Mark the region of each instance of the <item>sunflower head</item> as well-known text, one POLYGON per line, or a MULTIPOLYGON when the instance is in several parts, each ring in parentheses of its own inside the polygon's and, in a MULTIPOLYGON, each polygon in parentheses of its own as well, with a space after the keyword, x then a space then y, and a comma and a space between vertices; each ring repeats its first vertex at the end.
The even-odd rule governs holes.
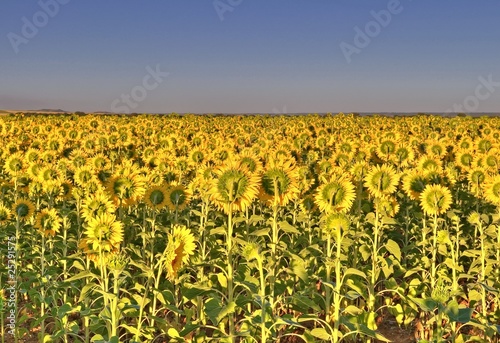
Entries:
MULTIPOLYGON (((182 185, 173 185, 168 187, 166 191, 164 200, 171 211, 181 211, 185 209, 189 203, 191 199, 191 195, 189 193, 188 189, 182 185)), ((159 193, 156 193, 158 197, 156 200, 159 201, 160 197, 159 193)))
POLYGON ((166 258, 165 265, 167 276, 170 280, 176 280, 177 274, 183 263, 188 263, 190 255, 193 255, 196 248, 194 235, 191 232, 186 226, 181 226, 177 225, 174 226, 171 234, 169 234, 169 240, 166 249, 166 258))
POLYGON ((88 219, 87 226, 85 230, 86 241, 91 247, 94 252, 99 252, 109 253, 118 248, 123 240, 123 224, 115 219, 117 218, 113 214, 105 213, 88 219))
POLYGON ((450 207, 452 202, 452 198, 451 191, 446 187, 439 185, 427 185, 420 196, 420 203, 423 210, 426 214, 431 215, 439 215, 447 211, 450 207))
POLYGON ((334 238, 335 239, 342 236, 349 229, 350 225, 350 221, 347 215, 343 213, 331 213, 324 217, 323 230, 326 234, 334 238))
POLYGON ((286 161, 283 159, 269 160, 262 175, 259 197, 266 205, 273 206, 285 206, 289 202, 297 199, 300 192, 298 185, 298 169, 294 166, 292 161, 286 161))
POLYGON ((154 186, 150 187, 146 192, 145 197, 144 195, 144 200, 147 206, 152 209, 160 210, 167 206, 169 193, 166 186, 163 183, 162 185, 154 186))
POLYGON ((35 211, 35 207, 34 205, 30 200, 26 199, 19 199, 13 204, 12 211, 17 218, 22 221, 25 221, 29 219, 33 215, 35 211))
POLYGON ((483 185, 484 196, 486 200, 497 206, 500 206, 500 175, 496 175, 496 176, 489 178, 483 185))
POLYGON ((11 210, 2 203, 0 203, 0 225, 6 225, 9 221, 11 217, 11 210))
POLYGON ((45 209, 37 214, 35 227, 41 232, 41 234, 47 237, 50 236, 54 237, 59 231, 61 227, 62 220, 57 213, 56 209, 45 209))
POLYGON ((209 192, 211 201, 218 207, 228 213, 231 211, 243 211, 250 205, 257 194, 257 177, 248 170, 245 166, 240 163, 232 163, 230 162, 214 170, 215 176, 212 181, 212 186, 209 192))
POLYGON ((355 189, 351 182, 346 178, 342 178, 332 177, 329 181, 319 186, 316 192, 315 202, 322 212, 331 213, 337 213, 341 212, 344 213, 349 211, 355 198, 355 189))
POLYGON ((373 197, 384 197, 390 195, 396 191, 396 187, 399 181, 399 178, 393 166, 386 164, 381 165, 372 167, 368 173, 365 178, 365 186, 373 197))

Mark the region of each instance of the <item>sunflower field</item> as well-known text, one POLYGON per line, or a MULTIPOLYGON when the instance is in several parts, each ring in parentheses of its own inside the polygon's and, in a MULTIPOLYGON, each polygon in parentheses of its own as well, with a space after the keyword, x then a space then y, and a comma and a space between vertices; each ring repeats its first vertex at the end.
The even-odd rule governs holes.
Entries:
POLYGON ((338 115, 271 116, 155 115, 121 116, 28 116, 0 116, 0 288, 1 342, 57 342, 500 342, 500 118, 444 117, 427 115, 407 117, 338 115), (402 337, 382 329, 389 324, 409 335, 402 337))

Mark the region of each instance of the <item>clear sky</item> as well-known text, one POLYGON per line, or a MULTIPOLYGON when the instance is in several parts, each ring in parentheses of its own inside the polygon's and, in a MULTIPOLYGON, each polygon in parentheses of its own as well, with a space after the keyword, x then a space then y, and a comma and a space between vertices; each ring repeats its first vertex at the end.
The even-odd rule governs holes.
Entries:
POLYGON ((61 108, 68 111, 179 112, 211 113, 346 112, 440 112, 461 107, 476 112, 500 112, 500 1, 438 0, 364 0, 150 0, 146 1, 130 0, 1 0, 0 10, 0 108, 9 109, 61 108))

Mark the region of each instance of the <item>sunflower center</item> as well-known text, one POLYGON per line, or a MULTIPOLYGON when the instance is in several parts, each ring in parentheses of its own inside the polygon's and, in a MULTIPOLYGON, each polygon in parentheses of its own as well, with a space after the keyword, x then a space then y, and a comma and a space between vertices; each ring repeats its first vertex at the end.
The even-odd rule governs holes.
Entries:
POLYGON ((163 202, 165 198, 165 194, 160 190, 154 190, 150 195, 150 201, 155 205, 157 205, 163 202))

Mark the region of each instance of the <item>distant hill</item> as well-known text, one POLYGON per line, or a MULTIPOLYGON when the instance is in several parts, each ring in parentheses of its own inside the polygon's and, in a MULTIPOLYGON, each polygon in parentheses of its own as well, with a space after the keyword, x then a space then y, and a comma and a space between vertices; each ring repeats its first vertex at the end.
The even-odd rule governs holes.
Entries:
POLYGON ((35 110, 32 112, 41 112, 58 113, 66 113, 68 112, 61 109, 41 109, 39 110, 35 110))

